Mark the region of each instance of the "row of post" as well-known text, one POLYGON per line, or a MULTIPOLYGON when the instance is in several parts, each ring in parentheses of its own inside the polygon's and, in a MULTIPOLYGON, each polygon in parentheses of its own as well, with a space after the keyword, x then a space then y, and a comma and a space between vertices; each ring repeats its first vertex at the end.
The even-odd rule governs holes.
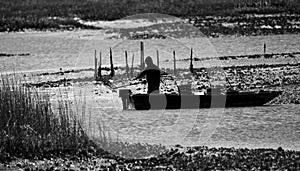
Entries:
MULTIPOLYGON (((98 62, 97 54, 97 50, 95 50, 94 58, 95 64, 95 70, 94 74, 95 80, 101 80, 102 76, 101 69, 102 71, 102 55, 100 51, 99 54, 99 60, 98 62)), ((133 65, 134 63, 134 54, 132 54, 131 68, 129 68, 128 57, 128 53, 129 52, 125 51, 125 71, 127 76, 133 77, 134 71, 133 65)), ((144 44, 142 41, 140 45, 141 54, 140 61, 141 61, 140 65, 140 69, 142 72, 145 68, 144 55, 144 44)), ((114 73, 113 56, 112 50, 111 47, 109 52, 110 62, 110 69, 111 71, 109 76, 112 78, 114 76, 115 72, 114 73)), ((174 75, 177 75, 176 60, 176 53, 177 52, 173 51, 173 55, 174 71, 174 75)), ((190 71, 193 72, 193 50, 191 47, 190 62, 190 71)), ((160 61, 159 51, 157 50, 156 49, 157 63, 158 68, 160 65, 159 61, 160 61)))
MULTIPOLYGON (((97 52, 95 49, 94 62, 95 60, 95 76, 94 74, 95 80, 101 79, 102 77, 101 71, 102 69, 102 60, 101 51, 99 54, 99 63, 98 65, 97 52)), ((125 71, 127 76, 133 77, 134 72, 133 74, 134 67, 133 69, 134 59, 134 54, 132 54, 131 70, 130 68, 129 70, 128 57, 128 53, 129 52, 125 51, 125 58, 126 66, 125 71)), ((140 61, 141 61, 140 65, 140 69, 142 72, 145 68, 144 55, 144 44, 142 41, 140 44, 141 56, 140 61)), ((110 66, 111 72, 109 76, 112 77, 114 76, 115 72, 114 73, 113 58, 112 50, 110 47, 110 54, 109 52, 110 60, 110 66)), ((194 73, 193 62, 193 48, 191 48, 190 57, 190 66, 189 68, 191 73, 194 73)), ((177 75, 176 60, 176 53, 177 52, 173 51, 174 72, 174 75, 177 75)), ((159 62, 159 52, 157 49, 156 53, 157 59, 157 65, 159 68, 160 63, 159 62)), ((266 54, 267 47, 265 42, 263 45, 263 53, 266 54)))
MULTIPOLYGON (((95 66, 94 71, 94 76, 95 80, 101 80, 102 78, 102 54, 103 53, 99 52, 99 63, 98 61, 97 54, 97 50, 95 50, 94 57, 94 62, 95 66)), ((113 57, 112 50, 110 47, 110 54, 109 52, 110 60, 110 72, 109 77, 112 78, 115 74, 113 62, 113 57)))

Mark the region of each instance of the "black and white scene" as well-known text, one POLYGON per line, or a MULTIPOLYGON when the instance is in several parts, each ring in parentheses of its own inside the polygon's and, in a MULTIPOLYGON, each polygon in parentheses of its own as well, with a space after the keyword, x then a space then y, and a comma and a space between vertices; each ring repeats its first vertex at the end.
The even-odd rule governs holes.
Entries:
POLYGON ((99 0, 0 0, 0 171, 153 171, 251 170, 294 171, 300 170, 300 0, 99 0))

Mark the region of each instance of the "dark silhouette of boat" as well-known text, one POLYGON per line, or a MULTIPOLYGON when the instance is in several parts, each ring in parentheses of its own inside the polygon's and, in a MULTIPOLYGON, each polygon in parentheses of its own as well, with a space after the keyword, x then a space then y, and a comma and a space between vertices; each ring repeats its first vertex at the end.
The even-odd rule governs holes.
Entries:
POLYGON ((243 92, 228 92, 223 94, 217 91, 216 92, 212 91, 209 93, 201 95, 196 95, 191 93, 185 94, 137 94, 132 94, 131 89, 120 89, 119 92, 119 97, 121 97, 123 105, 123 110, 132 109, 140 110, 161 109, 186 109, 209 108, 234 107, 260 106, 261 106, 269 102, 282 93, 282 91, 265 91, 261 90, 257 92, 249 92, 251 91, 243 92))

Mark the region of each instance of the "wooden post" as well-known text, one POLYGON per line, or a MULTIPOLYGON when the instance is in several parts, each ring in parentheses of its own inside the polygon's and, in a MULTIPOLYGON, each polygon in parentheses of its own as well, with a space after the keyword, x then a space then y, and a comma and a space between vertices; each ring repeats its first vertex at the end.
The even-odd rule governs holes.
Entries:
POLYGON ((99 56, 99 61, 98 74, 98 78, 101 79, 102 77, 102 72, 101 74, 102 70, 102 55, 100 51, 99 56))
POLYGON ((264 54, 266 54, 266 44, 265 42, 263 48, 264 46, 264 54))
POLYGON ((127 51, 125 51, 125 55, 126 69, 125 67, 126 73, 127 78, 128 76, 129 71, 128 60, 128 56, 127 51))
POLYGON ((176 56, 175 51, 173 51, 173 55, 174 65, 174 75, 176 75, 176 56))
POLYGON ((144 45, 142 41, 141 44, 141 71, 144 70, 144 45))
POLYGON ((97 54, 95 53, 97 53, 95 49, 94 59, 95 65, 94 75, 94 79, 97 80, 97 68, 98 70, 97 65, 97 54))
POLYGON ((190 61, 190 72, 193 73, 193 48, 191 48, 190 61))
POLYGON ((130 74, 132 78, 133 76, 134 67, 133 69, 134 58, 134 54, 133 53, 132 58, 131 69, 131 73, 130 74))
POLYGON ((159 51, 157 49, 157 65, 159 68, 159 51))
POLYGON ((114 72, 113 61, 112 49, 110 47, 110 60, 111 70, 110 77, 113 77, 114 76, 114 72))

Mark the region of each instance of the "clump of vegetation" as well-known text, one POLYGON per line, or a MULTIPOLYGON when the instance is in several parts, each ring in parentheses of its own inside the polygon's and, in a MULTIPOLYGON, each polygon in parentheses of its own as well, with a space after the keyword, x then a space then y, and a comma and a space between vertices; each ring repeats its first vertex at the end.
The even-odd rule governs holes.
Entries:
POLYGON ((49 93, 45 92, 40 92, 39 89, 32 86, 24 86, 24 82, 16 75, 0 75, 0 163, 6 162, 18 158, 25 159, 44 158, 48 159, 67 156, 76 158, 81 157, 87 158, 95 156, 99 157, 118 158, 116 155, 123 157, 135 158, 161 154, 167 149, 160 145, 138 144, 131 144, 124 142, 117 142, 112 139, 108 130, 104 128, 104 124, 100 119, 98 123, 99 136, 92 139, 86 134, 87 129, 84 125, 91 115, 86 115, 86 107, 85 100, 81 100, 76 97, 72 98, 72 102, 69 98, 68 92, 59 91, 57 100, 50 99, 49 93))
POLYGON ((20 80, 15 76, 1 75, 0 82, 0 155, 0 160, 7 160, 5 154, 20 157, 33 157, 48 151, 59 151, 67 149, 73 149, 87 147, 90 142, 79 121, 76 114, 72 111, 68 102, 64 100, 59 100, 57 112, 54 113, 51 106, 49 95, 38 93, 37 90, 29 87, 22 86, 20 80))

